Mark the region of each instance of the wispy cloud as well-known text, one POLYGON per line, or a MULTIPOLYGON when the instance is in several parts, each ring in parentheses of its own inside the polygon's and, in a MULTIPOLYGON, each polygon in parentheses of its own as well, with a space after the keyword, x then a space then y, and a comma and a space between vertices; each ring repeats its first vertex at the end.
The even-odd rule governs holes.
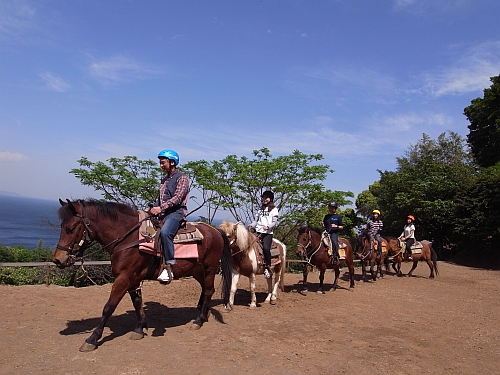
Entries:
POLYGON ((61 78, 53 75, 53 74, 49 72, 45 72, 39 75, 45 84, 46 88, 53 91, 60 92, 64 92, 68 91, 71 87, 72 86, 61 78))
POLYGON ((25 155, 21 153, 8 151, 3 151, 1 152, 0 153, 0 161, 17 161, 28 160, 29 158, 25 155))
POLYGON ((446 95, 460 94, 472 92, 480 91, 490 85, 489 77, 500 74, 500 41, 493 41, 491 42, 484 42, 469 48, 461 55, 453 65, 435 72, 428 72, 422 75, 424 83, 424 90, 434 96, 438 97, 446 95))
POLYGON ((418 113, 410 112, 412 113, 401 114, 385 117, 381 119, 380 123, 374 126, 374 129, 379 130, 383 130, 385 133, 414 131, 418 129, 419 132, 424 131, 428 128, 440 127, 444 130, 449 126, 453 124, 453 118, 447 115, 440 113, 418 113))
POLYGON ((138 80, 143 80, 153 78, 164 74, 161 70, 142 64, 134 59, 119 55, 104 59, 92 61, 88 66, 88 70, 91 76, 100 82, 105 85, 111 85, 138 80))
POLYGON ((471 5, 475 4, 476 0, 395 0, 394 2, 393 9, 396 11, 404 11, 409 13, 418 14, 426 14, 427 16, 429 10, 433 10, 441 12, 460 11, 465 7, 471 5))
POLYGON ((4 0, 0 2, 0 39, 6 40, 11 39, 19 39, 28 31, 35 29, 35 23, 36 9, 29 3, 22 1, 4 0))

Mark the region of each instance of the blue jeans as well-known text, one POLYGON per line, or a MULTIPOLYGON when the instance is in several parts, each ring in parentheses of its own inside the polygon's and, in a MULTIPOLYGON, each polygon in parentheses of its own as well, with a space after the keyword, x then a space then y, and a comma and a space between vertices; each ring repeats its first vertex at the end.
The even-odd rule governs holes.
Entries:
POLYGON ((330 233, 329 234, 332 244, 333 255, 337 257, 339 257, 339 249, 338 236, 338 232, 332 233, 334 232, 330 233))
POLYGON ((174 258, 174 245, 173 240, 179 228, 180 222, 182 219, 175 216, 169 216, 164 219, 163 225, 160 233, 166 264, 176 264, 176 260, 174 258))

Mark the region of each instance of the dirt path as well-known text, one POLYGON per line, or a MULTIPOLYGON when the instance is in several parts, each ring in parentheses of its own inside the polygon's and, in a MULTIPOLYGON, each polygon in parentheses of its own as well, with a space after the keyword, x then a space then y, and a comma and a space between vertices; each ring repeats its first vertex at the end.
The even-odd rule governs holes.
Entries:
MULTIPOLYGON (((129 333, 136 324, 129 297, 123 300, 105 330, 101 346, 91 353, 81 353, 77 350, 97 323, 112 285, 79 289, 50 286, 0 287, 0 313, 3 321, 0 342, 0 373, 5 374, 232 374, 236 373, 285 374, 500 374, 500 272, 474 269, 439 262, 440 276, 434 280, 427 279, 429 269, 421 263, 412 278, 400 278, 389 276, 375 282, 363 283, 358 281, 353 291, 342 289, 322 295, 314 293, 318 285, 317 272, 309 275, 310 291, 306 297, 298 293, 300 275, 287 274, 285 280, 286 289, 275 306, 264 304, 255 309, 248 308, 247 278, 241 279, 234 311, 225 313, 219 300, 215 301, 210 320, 197 332, 188 328, 196 315, 195 305, 199 294, 199 285, 192 279, 177 281, 168 286, 162 286, 155 282, 145 282, 143 292, 150 327, 149 336, 139 341, 128 340, 129 333)), ((264 301, 264 280, 261 275, 258 279, 258 302, 264 301)), ((349 282, 342 280, 339 285, 346 288, 349 282)), ((329 273, 326 280, 331 283, 333 275, 329 273)), ((408 271, 409 265, 405 263, 403 270, 408 271)))

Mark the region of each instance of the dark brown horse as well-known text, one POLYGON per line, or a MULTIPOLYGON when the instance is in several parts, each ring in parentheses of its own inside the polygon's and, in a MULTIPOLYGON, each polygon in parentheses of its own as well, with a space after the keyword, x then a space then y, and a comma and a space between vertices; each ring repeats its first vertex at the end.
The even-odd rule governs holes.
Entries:
POLYGON ((412 267, 407 276, 411 276, 418 264, 419 260, 424 260, 428 265, 430 270, 430 274, 429 278, 433 279, 434 277, 438 275, 437 260, 437 254, 432 246, 432 242, 425 240, 420 241, 422 248, 420 252, 416 251, 412 251, 412 260, 409 260, 408 254, 405 254, 405 244, 399 239, 395 237, 384 237, 386 238, 389 257, 392 257, 392 266, 397 276, 403 276, 401 269, 402 261, 412 261, 413 263, 412 267))
POLYGON ((345 252, 345 257, 341 257, 339 261, 332 263, 331 258, 328 253, 328 247, 323 240, 320 230, 316 230, 308 226, 302 226, 297 228, 298 232, 297 241, 297 247, 296 251, 297 255, 307 261, 306 267, 303 273, 303 289, 302 294, 307 294, 308 289, 307 284, 307 277, 313 266, 316 266, 320 272, 319 279, 321 283, 317 293, 324 293, 323 289, 324 277, 326 269, 335 269, 335 277, 333 285, 334 291, 338 286, 338 280, 340 273, 340 266, 347 265, 349 270, 350 282, 350 288, 354 288, 354 277, 353 254, 353 249, 348 240, 339 237, 339 243, 345 252))
MULTIPOLYGON (((142 301, 141 282, 145 279, 156 279, 161 269, 159 258, 139 251, 138 241, 139 219, 138 212, 129 206, 119 203, 98 201, 91 199, 64 202, 60 200, 62 206, 58 211, 61 222, 61 234, 52 260, 60 269, 74 264, 77 257, 81 257, 86 248, 95 241, 101 245, 111 256, 112 273, 115 278, 109 298, 104 307, 101 319, 97 327, 80 348, 80 351, 90 351, 96 349, 106 323, 125 294, 129 292, 137 317, 137 325, 132 334, 131 339, 142 339, 148 327, 142 301)), ((222 293, 224 304, 228 304, 231 281, 231 254, 227 237, 223 232, 208 225, 200 223, 196 226, 203 235, 203 239, 197 244, 199 258, 178 259, 172 270, 176 278, 190 274, 200 283, 202 290, 198 303, 199 314, 193 323, 192 328, 198 329, 208 320, 209 306, 214 290, 214 280, 221 259, 222 272, 222 293)))
POLYGON ((367 276, 366 267, 368 263, 370 266, 370 273, 373 281, 376 281, 378 274, 382 278, 383 276, 382 265, 386 264, 385 260, 388 254, 387 247, 387 241, 383 238, 381 242, 382 247, 381 256, 379 257, 375 248, 376 242, 371 246, 370 245, 371 238, 367 231, 362 231, 357 238, 356 245, 356 254, 360 261, 362 268, 362 279, 365 283, 367 280, 367 276), (376 264, 378 270, 374 270, 376 264))

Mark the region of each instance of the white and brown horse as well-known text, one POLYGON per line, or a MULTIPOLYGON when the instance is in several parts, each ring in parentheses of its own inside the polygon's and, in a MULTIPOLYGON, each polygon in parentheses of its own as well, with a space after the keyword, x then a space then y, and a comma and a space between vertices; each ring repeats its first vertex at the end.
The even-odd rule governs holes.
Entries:
MULTIPOLYGON (((248 231, 242 223, 233 223, 229 221, 224 221, 218 228, 225 232, 230 242, 233 264, 232 284, 230 292, 229 302, 226 307, 229 311, 232 309, 239 279, 241 274, 248 277, 251 296, 250 308, 257 307, 255 288, 256 275, 264 274, 263 256, 260 253, 261 249, 261 245, 256 235, 248 231)), ((283 290, 283 280, 286 258, 286 246, 281 242, 273 238, 272 255, 272 263, 271 268, 275 276, 267 279, 268 293, 265 302, 272 304, 276 303, 278 287, 283 290)))

